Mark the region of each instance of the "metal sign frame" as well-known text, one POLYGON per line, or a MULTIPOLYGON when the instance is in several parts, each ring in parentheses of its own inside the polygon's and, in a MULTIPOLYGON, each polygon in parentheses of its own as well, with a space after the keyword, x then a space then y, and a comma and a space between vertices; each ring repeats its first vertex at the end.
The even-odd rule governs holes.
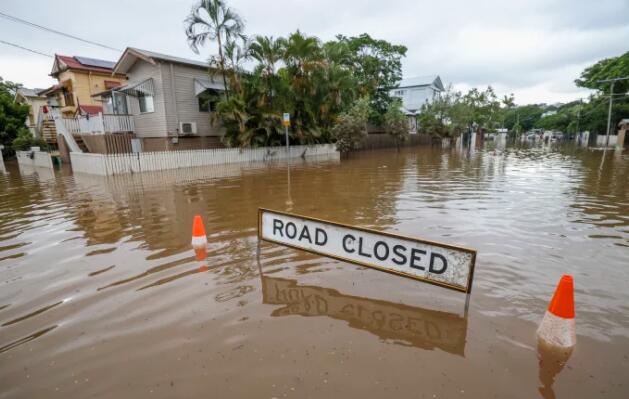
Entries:
POLYGON ((304 251, 351 263, 371 268, 392 274, 401 276, 466 293, 468 294, 468 300, 471 292, 477 251, 470 248, 429 240, 421 239, 404 235, 350 225, 307 216, 264 208, 258 208, 258 239, 262 241, 266 241, 304 251), (265 212, 274 214, 302 219, 315 222, 337 226, 389 237, 394 238, 407 240, 418 243, 467 252, 472 255, 469 274, 467 284, 467 289, 445 282, 437 281, 428 279, 411 274, 396 270, 388 269, 366 262, 362 262, 340 256, 308 249, 263 237, 262 230, 262 217, 265 212))

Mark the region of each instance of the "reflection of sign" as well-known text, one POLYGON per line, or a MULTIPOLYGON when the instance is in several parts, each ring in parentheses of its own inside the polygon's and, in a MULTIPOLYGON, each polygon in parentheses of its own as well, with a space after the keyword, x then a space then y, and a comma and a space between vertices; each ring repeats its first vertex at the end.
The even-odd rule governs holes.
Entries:
POLYGON ((260 209, 258 230, 259 238, 269 241, 355 263, 388 272, 424 281, 465 292, 470 292, 476 254, 474 250, 382 232, 354 227, 337 223, 264 209, 260 209))
POLYGON ((368 331, 383 339, 401 341, 415 347, 430 350, 437 348, 453 354, 464 356, 467 327, 467 319, 451 313, 425 309, 367 298, 344 295, 335 290, 312 286, 297 286, 294 280, 262 276, 263 303, 270 304, 287 305, 273 311, 272 316, 298 315, 305 316, 326 316, 334 319, 347 321, 350 327, 368 331))
POLYGON ((290 114, 288 113, 283 113, 283 115, 282 122, 284 126, 290 126, 290 114))

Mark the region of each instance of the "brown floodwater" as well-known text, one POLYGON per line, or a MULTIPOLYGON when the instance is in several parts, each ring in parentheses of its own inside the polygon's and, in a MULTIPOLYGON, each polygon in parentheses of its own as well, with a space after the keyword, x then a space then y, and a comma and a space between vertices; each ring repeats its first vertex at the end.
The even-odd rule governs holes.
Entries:
POLYGON ((105 178, 72 174, 68 171, 22 170, 7 161, 7 174, 0 174, 0 398, 307 398, 465 398, 629 398, 629 154, 563 147, 462 151, 427 147, 359 153, 346 160, 322 160, 269 165, 234 165, 105 178), (470 247, 479 251, 468 312, 461 293, 269 243, 257 243, 257 207, 265 207, 470 247), (577 345, 572 353, 557 353, 536 342, 535 332, 559 279, 566 272, 575 277, 577 345), (193 215, 202 214, 209 237, 207 260, 197 261, 189 243, 193 215))

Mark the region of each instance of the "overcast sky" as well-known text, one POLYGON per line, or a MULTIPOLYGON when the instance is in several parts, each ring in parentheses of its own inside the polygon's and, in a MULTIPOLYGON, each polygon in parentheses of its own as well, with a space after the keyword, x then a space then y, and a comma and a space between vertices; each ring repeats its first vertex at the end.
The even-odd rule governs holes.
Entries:
MULTIPOLYGON (((228 0, 228 4, 239 13, 246 23, 246 33, 280 36, 298 29, 324 40, 332 39, 336 34, 355 35, 366 32, 375 37, 407 46, 408 52, 402 68, 405 77, 438 74, 446 84, 451 83, 459 89, 492 85, 499 94, 515 93, 517 104, 565 102, 586 96, 587 92, 575 87, 573 82, 585 67, 603 58, 619 55, 629 50, 629 0, 478 0, 474 1, 434 0, 383 1, 367 0, 277 0, 267 1, 228 0)), ((190 0, 109 0, 105 1, 67 0, 3 0, 0 4, 1 12, 120 49, 130 46, 204 61, 215 48, 204 48, 201 55, 195 55, 187 46, 182 24, 194 1, 190 0)), ((86 44, 0 18, 0 39, 49 54, 80 55, 115 61, 121 53, 86 44)), ((46 87, 53 83, 49 75, 53 59, 0 44, 0 74, 4 79, 20 82, 29 87, 46 87)))

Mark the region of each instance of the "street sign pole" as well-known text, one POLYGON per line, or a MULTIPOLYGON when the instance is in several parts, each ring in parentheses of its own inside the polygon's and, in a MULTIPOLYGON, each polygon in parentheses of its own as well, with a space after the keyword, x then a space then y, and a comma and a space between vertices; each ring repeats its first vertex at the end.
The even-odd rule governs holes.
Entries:
POLYGON ((283 113, 283 115, 282 122, 285 128, 286 151, 286 156, 289 157, 290 146, 289 143, 288 128, 290 125, 290 114, 288 113, 283 113))
POLYGON ((289 145, 288 130, 288 126, 285 125, 285 137, 286 143, 287 155, 288 157, 289 151, 289 145))

